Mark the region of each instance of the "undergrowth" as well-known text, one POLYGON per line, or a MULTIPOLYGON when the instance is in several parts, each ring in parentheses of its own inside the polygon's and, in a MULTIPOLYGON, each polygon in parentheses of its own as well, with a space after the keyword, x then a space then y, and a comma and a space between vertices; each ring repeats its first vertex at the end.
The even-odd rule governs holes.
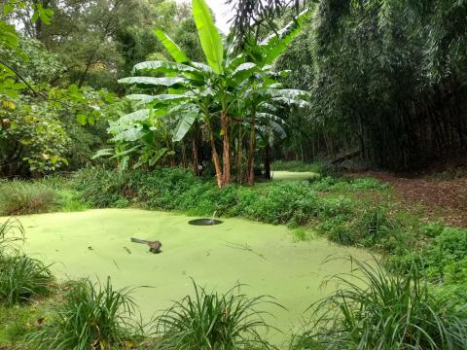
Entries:
POLYGON ((0 216, 5 216, 31 214, 50 212, 58 208, 57 192, 48 186, 39 182, 16 181, 0 182, 0 216))
POLYGON ((41 261, 26 256, 18 251, 16 242, 22 240, 23 234, 23 229, 20 222, 10 219, 0 224, 0 304, 11 305, 28 302, 37 297, 49 294, 52 288, 53 278, 48 266, 44 265, 41 261))
POLYGON ((384 246, 386 238, 398 236, 399 222, 389 214, 389 208, 373 208, 362 200, 351 200, 343 196, 335 197, 323 196, 320 192, 324 190, 354 191, 364 189, 383 190, 388 186, 372 179, 336 180, 326 177, 313 181, 270 182, 261 186, 251 187, 231 185, 219 190, 211 181, 196 177, 190 173, 181 169, 160 168, 150 172, 138 171, 128 171, 122 172, 100 168, 94 168, 79 171, 71 182, 90 206, 99 208, 112 207, 122 207, 133 205, 148 209, 171 210, 181 211, 194 215, 208 215, 237 216, 272 224, 285 224, 294 227, 318 222, 318 230, 336 242, 349 245, 372 246, 384 246))
POLYGON ((236 286, 226 293, 210 292, 199 286, 193 281, 194 291, 193 296, 188 295, 162 314, 156 321, 158 330, 161 335, 161 340, 157 349, 166 350, 191 349, 216 349, 220 350, 237 349, 270 349, 270 345, 262 339, 261 332, 270 329, 264 318, 266 313, 257 308, 263 303, 270 302, 264 296, 249 298, 240 292, 240 286, 236 286))
POLYGON ((132 340, 140 329, 136 326, 132 318, 135 314, 136 308, 127 290, 114 290, 109 278, 105 284, 95 284, 86 279, 70 282, 63 297, 63 301, 54 308, 47 319, 42 324, 37 331, 30 334, 28 341, 31 348, 37 349, 76 350, 125 348, 125 344, 132 346, 132 340))
POLYGON ((415 266, 406 275, 390 275, 380 265, 357 262, 358 271, 350 275, 335 276, 333 280, 338 282, 340 287, 335 293, 312 305, 309 311, 312 316, 308 330, 294 338, 291 349, 343 349, 386 349, 390 350, 407 349, 443 349, 450 350, 463 349, 467 341, 467 310, 464 304, 437 293, 435 289, 428 284, 423 272, 415 266))

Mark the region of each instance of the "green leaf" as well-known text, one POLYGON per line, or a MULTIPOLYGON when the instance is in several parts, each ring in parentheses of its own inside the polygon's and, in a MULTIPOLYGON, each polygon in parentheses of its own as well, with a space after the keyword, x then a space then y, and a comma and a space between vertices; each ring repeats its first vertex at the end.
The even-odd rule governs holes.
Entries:
POLYGON ((269 125, 275 133, 277 133, 281 139, 285 139, 287 136, 287 134, 283 127, 278 123, 272 120, 269 123, 269 125))
POLYGON ((7 3, 3 5, 3 7, 4 15, 7 16, 14 10, 14 5, 10 3, 7 3))
POLYGON ((150 110, 148 109, 144 109, 126 115, 120 118, 117 122, 119 124, 125 125, 138 123, 139 122, 147 120, 150 114, 150 110))
POLYGON ((255 73, 258 69, 255 63, 249 62, 245 62, 247 63, 240 64, 235 70, 232 74, 232 79, 235 84, 238 84, 244 81, 255 73))
POLYGON ((144 136, 143 127, 141 126, 135 126, 127 129, 119 133, 113 138, 112 137, 112 141, 119 141, 132 142, 136 141, 140 139, 144 136))
POLYGON ((222 39, 215 25, 209 8, 204 0, 193 0, 192 4, 194 20, 197 28, 202 48, 209 65, 215 73, 220 74, 223 70, 223 48, 222 39))
POLYGON ((114 150, 110 148, 105 148, 107 149, 102 149, 97 151, 91 158, 93 160, 103 157, 108 157, 113 156, 114 152, 114 150))
POLYGON ((195 110, 184 112, 176 128, 172 139, 175 142, 181 141, 185 136, 188 132, 195 121, 199 113, 199 111, 195 110))
POLYGON ((273 34, 266 38, 260 45, 261 46, 265 47, 265 52, 266 56, 263 62, 265 64, 271 64, 279 55, 283 53, 289 44, 300 32, 303 25, 310 22, 312 11, 310 10, 305 10, 293 21, 280 30, 279 30, 277 34, 273 34))
POLYGON ((79 124, 84 126, 85 125, 87 124, 87 116, 83 114, 78 114, 77 116, 77 120, 79 124))
POLYGON ((166 35, 162 30, 156 29, 155 32, 156 35, 166 49, 177 63, 186 63, 190 62, 189 58, 181 50, 170 37, 166 35))
POLYGON ((125 78, 118 80, 119 83, 124 84, 139 84, 146 85, 165 86, 167 87, 179 84, 185 83, 187 79, 179 78, 165 78, 143 77, 127 77, 129 78, 125 78))
POLYGON ((135 94, 130 94, 132 95, 127 95, 126 98, 139 101, 142 103, 147 103, 155 101, 170 101, 183 100, 187 100, 194 97, 188 94, 163 94, 157 95, 135 94))
POLYGON ((0 21, 0 43, 6 45, 6 46, 11 48, 19 46, 19 38, 15 30, 15 27, 4 22, 0 21))
POLYGON ((158 150, 157 150, 151 158, 149 162, 149 165, 152 166, 158 162, 169 150, 166 148, 162 148, 158 150))
POLYGON ((198 70, 193 67, 183 64, 167 61, 147 61, 136 64, 133 68, 133 71, 137 71, 146 70, 154 72, 172 73, 187 72, 197 72, 198 70))

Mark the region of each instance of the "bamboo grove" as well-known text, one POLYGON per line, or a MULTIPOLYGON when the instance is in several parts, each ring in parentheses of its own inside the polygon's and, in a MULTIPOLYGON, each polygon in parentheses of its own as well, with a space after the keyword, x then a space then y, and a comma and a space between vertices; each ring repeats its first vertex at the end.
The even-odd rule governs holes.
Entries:
POLYGON ((368 166, 397 170, 417 168, 453 153, 461 154, 465 150, 467 133, 466 113, 467 23, 467 1, 437 0, 415 1, 383 0, 369 1, 327 0, 317 2, 313 19, 310 24, 281 58, 278 65, 279 69, 289 69, 293 72, 288 79, 288 86, 310 91, 311 112, 289 112, 287 128, 290 138, 286 146, 276 147, 276 157, 307 160, 322 156, 338 159, 339 155, 360 156, 368 166))

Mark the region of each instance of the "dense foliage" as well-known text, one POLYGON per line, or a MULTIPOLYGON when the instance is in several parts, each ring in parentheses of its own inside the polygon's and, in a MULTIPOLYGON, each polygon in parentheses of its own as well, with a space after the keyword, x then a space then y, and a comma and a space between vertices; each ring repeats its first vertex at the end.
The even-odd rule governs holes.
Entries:
POLYGON ((335 277, 342 284, 341 288, 333 295, 313 305, 309 311, 314 314, 313 321, 309 326, 309 331, 294 340, 292 348, 301 349, 447 349, 461 349, 465 346, 467 330, 466 309, 458 306, 456 300, 436 295, 419 272, 415 270, 404 276, 387 276, 386 272, 379 266, 374 267, 368 264, 357 261, 358 271, 356 275, 335 277))
POLYGON ((464 1, 424 1, 420 2, 380 0, 376 1, 322 1, 318 2, 313 20, 291 47, 279 60, 278 67, 292 70, 287 86, 311 91, 311 112, 290 111, 287 131, 291 136, 277 156, 307 160, 326 155, 339 157, 343 154, 364 159, 368 164, 397 170, 419 167, 434 159, 450 156, 466 146, 465 68, 467 63, 467 55, 465 45, 467 20, 466 5, 464 1))
MULTIPOLYGON (((309 308, 314 314, 304 333, 292 339, 291 349, 463 349, 466 342, 467 230, 421 220, 395 203, 390 186, 372 178, 336 177, 342 166, 412 170, 440 160, 465 156, 467 136, 467 0, 307 0, 226 0, 234 12, 232 32, 225 35, 217 29, 212 11, 204 0, 182 3, 172 0, 2 0, 0 10, 0 216, 79 210, 86 208, 131 207, 179 211, 193 215, 234 217, 238 216, 265 223, 284 224, 295 230, 295 239, 304 240, 319 235, 339 244, 370 249, 383 258, 381 264, 356 263, 359 271, 336 279, 341 285, 332 296, 309 308), (299 181, 271 181, 271 169, 308 173, 299 181)), ((143 348, 184 349, 272 349, 257 329, 268 329, 257 307, 263 298, 249 299, 242 294, 209 292, 194 283, 195 296, 187 296, 156 319, 156 334, 146 335, 144 326, 133 322, 137 311, 126 290, 115 291, 109 280, 102 285, 83 280, 56 287, 49 267, 17 250, 24 230, 15 220, 0 220, 0 312, 12 313, 13 330, 0 330, 0 349, 3 345, 3 333, 23 342, 25 333, 32 333, 24 348, 84 349, 143 348), (54 308, 38 316, 35 305, 52 294, 54 308)))

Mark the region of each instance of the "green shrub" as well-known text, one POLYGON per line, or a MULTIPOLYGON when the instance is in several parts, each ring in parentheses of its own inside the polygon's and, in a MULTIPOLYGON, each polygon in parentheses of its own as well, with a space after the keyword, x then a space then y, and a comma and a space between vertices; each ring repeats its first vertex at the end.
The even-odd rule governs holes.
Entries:
POLYGON ((314 190, 321 191, 351 191, 374 190, 385 190, 389 188, 389 184, 385 183, 373 178, 357 178, 353 179, 341 177, 342 178, 337 178, 330 176, 326 176, 324 177, 320 177, 309 180, 311 186, 314 190))
POLYGON ((49 319, 43 324, 41 328, 31 335, 29 342, 36 349, 49 349, 64 350, 73 349, 77 350, 100 349, 112 349, 123 345, 125 341, 131 338, 135 330, 130 317, 134 315, 135 307, 126 290, 117 291, 113 290, 109 277, 105 285, 96 286, 88 280, 82 280, 70 283, 64 296, 64 300, 53 311, 49 319))
POLYGON ((50 293, 53 278, 48 267, 38 260, 30 258, 24 255, 2 255, 0 258, 0 302, 9 305, 29 301, 34 297, 46 295, 50 293))
POLYGON ((442 227, 438 224, 435 231, 436 237, 424 250, 423 255, 424 257, 423 262, 428 274, 432 280, 449 284, 463 284, 467 283, 467 230, 458 228, 442 227))
POLYGON ((454 349, 463 349, 467 341, 467 311, 465 305, 460 307, 450 299, 432 291, 421 273, 415 269, 405 275, 389 275, 379 264, 375 267, 365 263, 356 262, 361 275, 339 276, 337 279, 341 288, 332 295, 313 305, 310 309, 314 316, 309 330, 295 339, 292 349, 454 349), (305 343, 306 347, 297 347, 305 343))
POLYGON ((329 198, 317 193, 316 189, 331 188, 368 188, 381 188, 382 184, 372 179, 365 179, 361 182, 357 181, 336 180, 329 177, 310 183, 306 181, 280 182, 272 182, 253 187, 246 187, 234 184, 218 190, 213 181, 193 176, 191 172, 176 168, 159 168, 152 171, 128 171, 122 172, 100 168, 92 168, 78 172, 73 181, 77 189, 82 191, 85 200, 91 205, 97 207, 122 207, 132 204, 151 209, 176 210, 196 215, 210 215, 239 216, 258 221, 275 224, 286 224, 293 228, 317 221, 322 221, 318 231, 336 242, 348 245, 357 245, 369 247, 376 244, 390 245, 389 237, 393 237, 397 230, 398 222, 389 218, 387 210, 370 208, 365 203, 340 196, 336 198, 329 198))
POLYGON ((268 349, 269 345, 260 336, 259 331, 269 329, 263 318, 264 313, 255 309, 263 302, 264 296, 250 299, 236 291, 239 287, 237 286, 225 294, 220 294, 216 292, 208 293, 205 289, 198 286, 193 282, 194 288, 194 297, 187 296, 168 310, 157 319, 158 330, 162 336, 162 340, 158 349, 216 349, 220 350, 237 349, 268 349))
MULTIPOLYGON (((325 212, 319 217, 323 220, 318 226, 318 231, 322 234, 327 236, 330 240, 343 245, 349 245, 365 247, 377 247, 387 252, 392 252, 400 246, 406 244, 408 241, 403 232, 403 225, 398 218, 392 217, 387 208, 381 207, 371 207, 362 205, 361 207, 356 206, 352 207, 346 211, 342 210, 334 212, 325 212)), ((328 211, 331 206, 327 205, 326 210, 328 211)))
POLYGON ((40 213, 50 212, 58 207, 57 192, 53 189, 45 185, 38 182, 10 181, 8 182, 0 183, 0 216, 33 214, 40 213))
MULTIPOLYGON (((91 168, 88 168, 78 171, 73 177, 70 184, 80 192, 83 200, 92 206, 97 208, 114 207, 116 203, 124 199, 124 189, 128 179, 125 175, 125 172, 120 172, 114 169, 108 170, 103 167, 95 167, 91 168)), ((133 197, 137 194, 131 193, 131 197, 133 197)), ((130 193, 126 192, 126 195, 130 196, 130 193)))

